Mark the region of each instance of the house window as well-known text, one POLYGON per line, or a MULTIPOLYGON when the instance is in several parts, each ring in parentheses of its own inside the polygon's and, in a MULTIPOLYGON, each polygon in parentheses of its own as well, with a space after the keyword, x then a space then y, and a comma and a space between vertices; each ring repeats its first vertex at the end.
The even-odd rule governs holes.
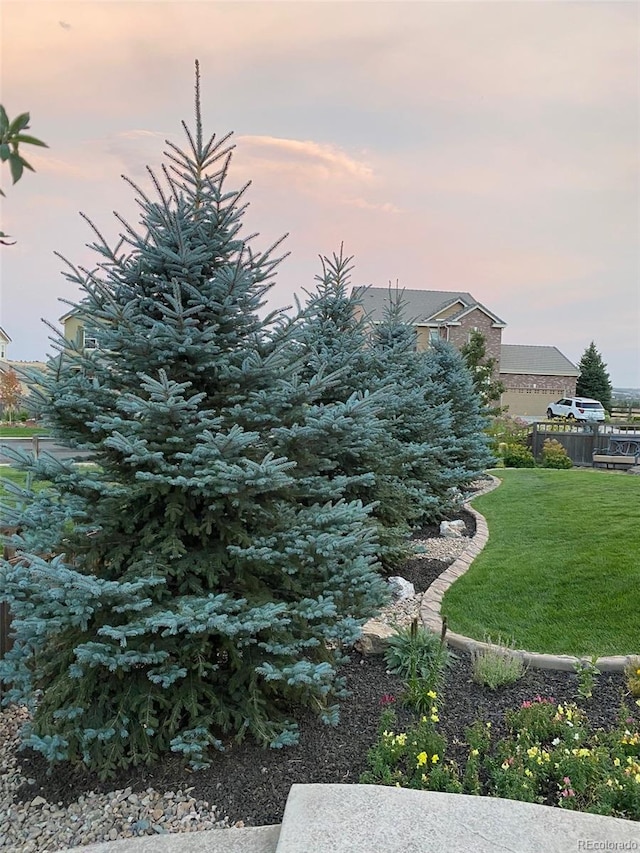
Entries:
POLYGON ((94 349, 98 348, 97 340, 91 333, 83 332, 83 347, 86 349, 94 349))
POLYGON ((0 343, 0 359, 4 359, 6 355, 6 346, 4 343, 0 343))
POLYGON ((468 333, 467 339, 467 343, 471 343, 472 336, 474 332, 478 332, 479 331, 477 326, 473 326, 471 330, 468 333))
POLYGON ((429 340, 430 344, 435 344, 440 338, 440 334, 439 329, 435 328, 429 329, 429 340))

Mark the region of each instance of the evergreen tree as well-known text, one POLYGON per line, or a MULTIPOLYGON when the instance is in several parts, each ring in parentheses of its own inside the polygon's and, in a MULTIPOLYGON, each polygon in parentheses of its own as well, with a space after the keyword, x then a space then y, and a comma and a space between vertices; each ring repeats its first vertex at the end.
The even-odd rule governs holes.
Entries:
POLYGON ((473 383, 473 379, 460 352, 445 340, 438 340, 426 353, 432 364, 432 377, 439 385, 441 399, 450 403, 452 416, 452 432, 455 437, 455 445, 451 452, 452 462, 461 468, 460 487, 468 484, 492 464, 493 460, 489 447, 489 440, 484 431, 488 421, 473 383))
POLYGON ((576 386, 576 395, 598 400, 609 413, 611 411, 613 391, 609 374, 606 369, 607 365, 604 362, 601 355, 592 341, 583 354, 579 364, 580 373, 576 386))
POLYGON ((496 358, 486 358, 486 340, 484 335, 477 330, 472 330, 469 341, 460 350, 467 367, 471 374, 474 387, 483 405, 487 410, 487 414, 494 415, 500 414, 500 407, 496 405, 505 389, 502 382, 494 378, 497 362, 496 358))
POLYGON ((139 188, 142 230, 127 225, 118 244, 112 249, 95 228, 98 264, 93 272, 70 266, 69 278, 84 295, 75 307, 99 346, 91 351, 59 338, 47 372, 32 376, 38 405, 57 440, 90 452, 91 466, 21 454, 21 466, 52 485, 36 494, 24 493, 25 508, 5 517, 20 527, 12 541, 21 560, 1 563, 0 588, 14 615, 15 646, 0 666, 0 675, 10 687, 5 700, 29 703, 34 719, 23 740, 51 761, 81 762, 107 776, 117 767, 152 761, 168 750, 183 754, 196 767, 207 761, 207 749, 248 733, 273 747, 295 742, 295 708, 309 706, 333 724, 343 685, 335 671, 345 648, 357 638, 360 626, 384 600, 383 584, 374 570, 376 546, 366 507, 359 501, 342 500, 342 485, 318 482, 315 496, 304 492, 304 434, 312 427, 316 442, 330 444, 332 429, 344 414, 325 403, 321 418, 316 403, 323 390, 322 377, 301 378, 282 316, 258 316, 278 262, 272 251, 256 254, 240 236, 243 193, 225 188, 230 159, 228 137, 203 141, 196 69, 196 128, 185 153, 169 141, 163 183, 150 171, 159 199, 151 200, 139 188))
POLYGON ((434 368, 434 363, 428 351, 418 351, 415 327, 406 321, 402 291, 390 289, 382 321, 375 326, 373 334, 374 343, 380 362, 380 369, 390 382, 390 399, 386 409, 389 419, 391 433, 399 444, 398 455, 402 465, 404 487, 411 492, 414 505, 414 518, 418 524, 430 523, 439 519, 452 508, 457 490, 468 481, 466 466, 460 464, 458 441, 454 429, 455 420, 452 402, 448 401, 446 390, 434 368))
POLYGON ((330 455, 338 462, 338 470, 350 478, 347 495, 374 503, 373 518, 377 523, 381 562, 392 569, 407 556, 407 534, 411 529, 439 518, 451 508, 457 488, 468 481, 468 470, 459 460, 459 442, 454 434, 452 409, 440 382, 432 377, 433 365, 426 355, 416 351, 415 329, 403 319, 402 297, 391 290, 383 319, 374 325, 362 309, 362 288, 356 288, 349 293, 353 258, 344 256, 342 247, 339 254, 322 258, 322 274, 317 277, 317 289, 309 294, 296 336, 310 376, 327 366, 336 373, 324 392, 324 401, 354 401, 366 394, 379 406, 377 413, 345 436, 339 435, 330 455))
POLYGON ((372 520, 379 545, 378 556, 385 567, 390 568, 402 562, 409 555, 408 536, 412 521, 419 513, 416 500, 404 481, 404 469, 392 428, 390 409, 397 389, 391 388, 392 377, 387 376, 379 355, 372 343, 370 324, 363 311, 359 291, 350 292, 353 258, 345 256, 342 247, 339 254, 321 258, 322 272, 316 278, 316 289, 308 292, 305 306, 299 309, 295 332, 296 350, 304 362, 304 375, 311 380, 330 371, 318 404, 329 407, 329 411, 345 409, 345 417, 331 432, 331 444, 324 447, 317 442, 306 444, 311 454, 309 469, 311 479, 327 471, 327 458, 332 469, 330 476, 345 486, 346 497, 373 504, 372 520))

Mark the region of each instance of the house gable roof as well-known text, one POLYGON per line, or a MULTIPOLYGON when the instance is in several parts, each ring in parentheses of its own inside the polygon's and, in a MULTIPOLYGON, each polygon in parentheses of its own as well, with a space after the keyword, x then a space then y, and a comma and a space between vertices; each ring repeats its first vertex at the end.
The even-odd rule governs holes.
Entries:
POLYGON ((9 336, 4 330, 1 326, 0 329, 0 341, 2 341, 6 343, 10 343, 12 339, 9 336))
POLYGON ((580 370, 554 346, 538 346, 501 344, 500 373, 548 375, 571 376, 579 376, 580 370))
MULTIPOLYGON (((399 289, 405 308, 405 316, 417 325, 437 323, 442 312, 458 304, 460 308, 439 322, 446 324, 459 322, 459 319, 474 309, 479 309, 493 320, 496 325, 505 326, 504 321, 480 303, 469 292, 399 289)), ((374 320, 381 319, 389 299, 389 288, 365 287, 353 288, 352 293, 360 298, 363 308, 374 320)))

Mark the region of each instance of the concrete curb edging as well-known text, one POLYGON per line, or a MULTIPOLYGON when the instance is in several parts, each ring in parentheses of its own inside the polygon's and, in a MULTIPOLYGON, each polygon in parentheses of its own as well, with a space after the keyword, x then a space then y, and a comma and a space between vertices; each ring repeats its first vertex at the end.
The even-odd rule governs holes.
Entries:
MULTIPOLYGON (((440 608, 444 594, 453 583, 468 570, 472 562, 484 548, 489 538, 488 526, 485 518, 466 501, 462 507, 476 519, 476 532, 466 550, 434 581, 423 595, 420 610, 420 616, 423 623, 427 628, 437 634, 441 634, 443 624, 440 608)), ((557 655, 502 648, 502 651, 520 659, 527 665, 535 668, 565 671, 573 671, 578 662, 589 663, 591 658, 585 657, 580 658, 568 655, 557 655)), ((447 643, 454 648, 470 652, 490 649, 490 644, 447 630, 446 639, 447 643)), ((596 664, 601 671, 623 671, 634 655, 629 656, 605 656, 597 659, 596 664)), ((491 481, 488 486, 472 497, 488 493, 499 486, 501 482, 497 477, 487 474, 491 481)))

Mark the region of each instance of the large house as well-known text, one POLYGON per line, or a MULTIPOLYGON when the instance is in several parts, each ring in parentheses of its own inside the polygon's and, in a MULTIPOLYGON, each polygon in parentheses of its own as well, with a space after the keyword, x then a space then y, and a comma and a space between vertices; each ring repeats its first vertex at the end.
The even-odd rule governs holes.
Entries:
POLYGON ((11 344, 11 339, 1 326, 0 328, 0 361, 5 361, 7 357, 7 348, 10 342, 11 344))
MULTIPOLYGON (((473 331, 479 331, 485 338, 487 357, 495 359, 497 376, 505 387, 499 405, 508 407, 509 414, 544 417, 548 403, 561 397, 574 395, 579 371, 555 346, 533 346, 502 344, 502 331, 507 326, 503 320, 467 292, 412 290, 404 289, 402 295, 405 317, 416 327, 418 348, 425 349, 436 339, 443 338, 459 349, 468 342, 473 331)), ((389 302, 389 288, 368 287, 354 289, 354 293, 360 298, 363 312, 374 322, 380 321, 389 302)))

